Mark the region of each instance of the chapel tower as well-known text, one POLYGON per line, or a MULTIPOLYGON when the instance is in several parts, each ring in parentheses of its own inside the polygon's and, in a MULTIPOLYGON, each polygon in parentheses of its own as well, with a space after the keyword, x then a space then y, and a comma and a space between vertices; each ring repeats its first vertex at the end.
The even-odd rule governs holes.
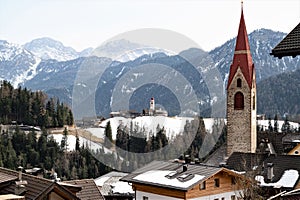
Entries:
POLYGON ((227 156, 230 156, 234 152, 248 152, 255 153, 256 149, 256 115, 257 111, 256 96, 256 87, 255 70, 251 55, 250 48, 243 12, 243 5, 242 3, 240 23, 239 27, 233 59, 230 69, 227 88, 227 156))

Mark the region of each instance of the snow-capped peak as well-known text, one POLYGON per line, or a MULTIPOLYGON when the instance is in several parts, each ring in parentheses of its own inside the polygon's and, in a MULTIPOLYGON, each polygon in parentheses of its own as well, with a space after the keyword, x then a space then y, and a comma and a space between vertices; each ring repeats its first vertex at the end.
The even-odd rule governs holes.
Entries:
POLYGON ((25 44, 24 48, 31 52, 38 57, 44 60, 53 59, 60 61, 64 61, 71 60, 78 58, 80 54, 75 50, 73 48, 64 46, 61 42, 54 40, 50 38, 44 37, 45 38, 41 38, 35 39, 30 42, 25 44))

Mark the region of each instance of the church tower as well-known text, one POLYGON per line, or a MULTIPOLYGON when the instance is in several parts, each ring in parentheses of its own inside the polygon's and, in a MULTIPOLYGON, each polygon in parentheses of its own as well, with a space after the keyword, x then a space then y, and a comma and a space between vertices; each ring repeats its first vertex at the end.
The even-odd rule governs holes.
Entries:
POLYGON ((227 156, 230 156, 234 152, 248 152, 255 153, 256 149, 256 115, 257 111, 256 96, 256 87, 255 70, 250 51, 250 47, 243 13, 243 5, 242 3, 240 23, 239 27, 233 59, 230 69, 227 88, 227 156))

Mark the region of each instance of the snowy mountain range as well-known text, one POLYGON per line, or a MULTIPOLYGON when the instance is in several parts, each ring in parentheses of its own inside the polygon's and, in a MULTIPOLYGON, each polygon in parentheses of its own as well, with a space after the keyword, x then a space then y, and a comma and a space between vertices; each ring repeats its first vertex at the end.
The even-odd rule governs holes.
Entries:
POLYGON ((0 41, 0 79, 2 80, 6 80, 10 81, 13 85, 15 87, 16 87, 20 84, 24 83, 26 81, 31 79, 36 76, 37 72, 37 67, 40 63, 41 59, 29 51, 25 49, 21 46, 16 44, 8 43, 7 41, 1 40, 0 41))
MULTIPOLYGON (((208 116, 211 112, 211 105, 217 101, 222 101, 218 95, 210 93, 209 84, 216 84, 210 74, 205 72, 215 69, 219 70, 223 85, 223 89, 226 84, 230 65, 232 60, 235 43, 235 37, 222 45, 209 52, 205 52, 199 49, 188 49, 177 55, 171 55, 165 51, 130 42, 126 40, 120 40, 109 42, 96 49, 89 48, 81 52, 76 52, 73 48, 65 46, 61 43, 50 38, 42 38, 31 41, 22 46, 4 41, 0 41, 0 79, 5 79, 13 83, 14 87, 23 86, 33 90, 43 90, 51 96, 55 96, 70 104, 74 103, 72 98, 74 86, 80 92, 78 105, 90 104, 91 99, 96 102, 95 107, 97 115, 108 116, 114 100, 113 93, 119 87, 121 95, 132 94, 128 108, 140 111, 144 108, 148 108, 148 99, 153 96, 170 114, 176 115, 182 107, 173 92, 186 91, 186 98, 192 98, 190 91, 194 91, 203 114, 208 116), (143 73, 131 73, 134 77, 125 81, 129 73, 139 69, 138 66, 151 65, 154 69, 156 65, 169 66, 169 73, 159 73, 145 67, 143 73), (171 88, 172 81, 180 73, 189 84, 177 84, 178 87, 171 88), (135 83, 146 81, 152 73, 155 84, 147 84, 137 88, 133 87, 135 83), (76 77, 80 71, 83 75, 79 81, 76 77), (89 68, 83 68, 86 64, 89 68)), ((273 47, 281 41, 286 34, 265 29, 260 29, 249 34, 249 40, 253 59, 255 66, 258 83, 268 78, 286 72, 290 72, 300 68, 300 57, 293 58, 287 57, 279 59, 269 55, 273 47)), ((195 111, 185 110, 191 114, 195 111)), ((222 93, 221 90, 214 93, 222 93)), ((86 112, 84 106, 82 112, 86 112)), ((91 114, 87 112, 83 116, 91 114)), ((190 101, 185 103, 194 103, 190 101)))
POLYGON ((35 39, 23 45, 23 48, 29 51, 35 55, 43 60, 47 60, 51 59, 59 61, 66 61, 76 59, 80 57, 85 57, 89 56, 93 48, 89 48, 84 50, 80 52, 78 52, 71 47, 67 47, 63 45, 64 44, 60 42, 47 37, 43 37, 45 38, 41 38, 35 39))

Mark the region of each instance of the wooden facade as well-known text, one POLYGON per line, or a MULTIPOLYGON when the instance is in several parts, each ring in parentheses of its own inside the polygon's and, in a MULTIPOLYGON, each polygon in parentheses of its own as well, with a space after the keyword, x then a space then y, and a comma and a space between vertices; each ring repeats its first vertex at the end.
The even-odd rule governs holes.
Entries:
POLYGON ((221 194, 228 193, 232 193, 232 198, 239 196, 241 190, 242 192, 242 187, 238 185, 238 184, 242 178, 241 176, 232 172, 232 173, 227 170, 223 169, 216 174, 202 181, 195 185, 191 188, 187 190, 182 190, 164 187, 139 183, 133 183, 133 189, 137 192, 144 192, 158 195, 180 199, 196 199, 201 197, 218 196, 219 199, 228 199, 221 194))

